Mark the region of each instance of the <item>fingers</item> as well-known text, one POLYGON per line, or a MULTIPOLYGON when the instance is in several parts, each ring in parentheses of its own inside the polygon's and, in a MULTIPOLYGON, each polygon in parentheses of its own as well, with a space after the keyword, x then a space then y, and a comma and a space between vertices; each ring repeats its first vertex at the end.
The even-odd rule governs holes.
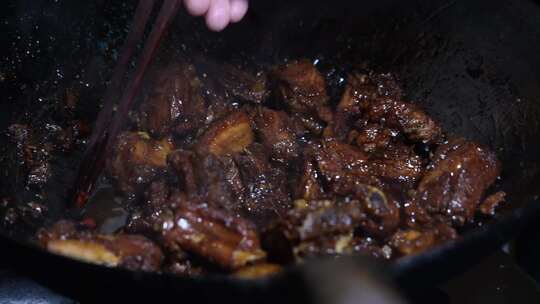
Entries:
POLYGON ((208 11, 210 7, 211 0, 185 0, 185 4, 186 8, 190 14, 196 16, 200 16, 205 15, 208 11))
POLYGON ((234 23, 238 22, 246 15, 248 8, 248 0, 184 0, 186 8, 191 15, 198 16, 205 16, 208 28, 213 31, 221 31, 230 23, 234 23))
POLYGON ((238 22, 244 17, 247 12, 248 8, 248 0, 230 0, 230 22, 234 23, 238 22))
POLYGON ((208 11, 206 15, 206 23, 209 29, 215 31, 221 31, 229 24, 231 16, 231 9, 230 0, 211 0, 210 6, 208 11))

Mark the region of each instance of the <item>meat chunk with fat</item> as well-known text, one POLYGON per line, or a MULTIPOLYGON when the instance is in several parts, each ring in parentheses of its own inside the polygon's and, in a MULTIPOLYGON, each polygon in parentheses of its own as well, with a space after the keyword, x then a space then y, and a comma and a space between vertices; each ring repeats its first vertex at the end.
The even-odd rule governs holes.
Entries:
POLYGON ((254 121, 256 133, 264 147, 270 152, 273 159, 285 163, 292 161, 299 156, 300 149, 294 126, 294 122, 284 111, 277 111, 262 107, 256 109, 254 121))
POLYGON ((500 164, 495 154, 487 149, 476 144, 462 139, 454 139, 436 149, 433 160, 418 186, 415 198, 429 212, 435 214, 441 214, 449 218, 457 225, 462 225, 472 220, 475 212, 487 188, 494 183, 500 173, 500 164))
POLYGON ((335 139, 327 139, 322 142, 321 148, 311 147, 315 152, 318 169, 333 192, 342 195, 348 195, 357 184, 365 184, 381 188, 386 189, 385 183, 401 184, 410 188, 422 176, 424 164, 420 157, 416 155, 412 148, 404 145, 402 143, 390 146, 382 153, 376 154, 371 153, 366 153, 356 146, 350 145, 335 139))
POLYGON ((244 186, 238 169, 231 156, 214 156, 213 154, 199 155, 191 151, 179 150, 175 150, 169 157, 168 161, 177 174, 180 180, 180 189, 185 192, 190 199, 205 202, 214 207, 223 209, 233 212, 240 212, 242 209, 244 186))
POLYGON ((139 235, 128 235, 124 234, 114 235, 102 235, 89 231, 77 231, 74 223, 65 221, 61 221, 48 230, 41 230, 38 235, 41 244, 50 252, 62 255, 86 262, 104 265, 112 267, 121 267, 137 271, 159 271, 163 258, 163 254, 160 248, 146 237, 139 235))
POLYGON ((400 142, 396 142, 386 146, 386 148, 378 153, 371 153, 369 157, 369 168, 371 173, 387 181, 390 181, 394 183, 400 183, 403 188, 412 188, 421 177, 424 172, 425 162, 420 156, 416 154, 413 147, 400 142))
MULTIPOLYGON (((355 229, 366 216, 361 207, 357 202, 345 204, 341 204, 331 200, 314 200, 310 201, 302 200, 297 200, 293 209, 288 212, 286 216, 273 222, 262 234, 263 242, 263 247, 268 253, 270 259, 282 263, 289 263, 298 259, 301 254, 303 244, 318 244, 328 238, 333 238, 337 236, 352 234, 355 229)), ((311 252, 316 251, 312 247, 311 252)))
POLYGON ((121 190, 127 193, 132 193, 150 182, 157 176, 167 168, 167 156, 173 149, 172 143, 166 138, 158 141, 150 138, 148 134, 140 132, 138 133, 128 132, 120 135, 112 155, 108 169, 110 174, 118 184, 121 190))
POLYGON ((291 200, 288 187, 286 170, 285 167, 270 163, 270 157, 262 146, 254 144, 242 153, 234 156, 234 159, 238 167, 241 179, 244 186, 242 211, 245 216, 255 222, 258 227, 264 227, 270 221, 283 215, 291 206, 291 200))
POLYGON ((198 130, 203 127, 206 117, 206 107, 204 99, 202 95, 202 85, 193 66, 186 64, 175 64, 161 69, 156 73, 155 78, 151 83, 151 89, 142 102, 140 110, 140 119, 142 129, 158 139, 174 133, 181 137, 191 137, 195 136, 198 130))
POLYGON ((369 234, 378 236, 383 235, 387 235, 393 232, 399 224, 399 207, 379 189, 365 185, 358 185, 355 193, 346 199, 337 201, 333 200, 319 200, 311 201, 299 200, 295 201, 295 208, 289 211, 286 217, 282 221, 282 227, 289 239, 303 241, 313 239, 325 235, 333 235, 347 233, 351 232, 358 228, 369 234))
POLYGON ((374 123, 361 123, 363 126, 356 133, 356 138, 353 140, 360 149, 368 155, 370 171, 375 175, 394 184, 401 184, 402 188, 408 190, 413 187, 417 181, 421 178, 426 164, 424 159, 416 153, 414 146, 407 144, 397 131, 385 128, 384 126, 374 123))
POLYGON ((205 202, 215 207, 224 209, 239 215, 245 216, 256 223, 258 227, 263 227, 271 220, 278 217, 291 207, 286 174, 284 167, 274 166, 270 163, 270 158, 262 146, 255 144, 241 152, 232 155, 218 156, 211 154, 203 154, 180 150, 173 152, 169 158, 169 162, 180 178, 181 184, 181 189, 187 193, 190 198, 205 202))
POLYGON ((373 101, 365 107, 366 115, 373 121, 379 121, 384 120, 385 125, 393 128, 397 128, 404 133, 407 138, 412 141, 428 144, 436 144, 441 142, 442 138, 442 131, 438 124, 430 117, 417 105, 405 102, 385 99, 373 101))
POLYGON ((368 155, 363 152, 357 147, 347 144, 335 139, 328 139, 319 144, 313 143, 309 148, 315 156, 317 164, 317 168, 321 173, 330 190, 338 194, 347 195, 354 189, 355 185, 361 183, 373 185, 378 185, 379 181, 377 177, 373 176, 369 170, 368 159, 368 155))
POLYGON ((366 220, 366 215, 359 201, 347 202, 338 202, 331 200, 327 200, 309 201, 299 200, 295 202, 295 208, 288 212, 287 216, 281 221, 279 229, 282 229, 287 238, 293 242, 301 242, 316 239, 322 236, 329 235, 346 234, 351 232, 360 225, 360 222, 366 220))
POLYGON ((293 257, 298 258, 320 254, 330 255, 345 254, 356 252, 369 252, 382 255, 380 248, 359 243, 356 233, 379 238, 390 236, 397 228, 400 222, 399 206, 377 188, 365 185, 358 185, 355 195, 342 200, 314 200, 310 201, 302 200, 295 201, 295 208, 289 211, 286 216, 273 224, 265 233, 264 237, 265 243, 271 257, 286 260, 293 257))
POLYGON ((204 204, 196 205, 186 203, 174 211, 174 219, 163 223, 158 227, 163 227, 162 233, 164 245, 169 248, 178 246, 184 250, 194 253, 226 269, 234 270, 256 262, 264 260, 266 256, 265 252, 261 250, 258 235, 253 224, 232 214, 212 208, 204 204))
POLYGON ((394 180, 397 182, 401 182, 409 180, 414 181, 420 176, 422 163, 419 157, 410 152, 406 151, 400 154, 396 153, 399 158, 383 157, 374 158, 366 154, 356 147, 334 140, 327 140, 317 155, 318 168, 327 182, 330 186, 333 192, 343 195, 347 195, 358 184, 366 184, 379 187, 384 187, 383 179, 394 180))
POLYGON ((389 74, 354 74, 349 77, 347 87, 343 96, 336 110, 336 133, 345 136, 348 132, 348 127, 361 111, 362 117, 373 123, 379 123, 388 128, 394 128, 400 131, 411 141, 429 144, 439 143, 442 138, 442 131, 439 125, 417 105, 402 100, 402 93, 393 76, 389 74))
POLYGON ((271 78, 275 86, 275 91, 277 99, 283 102, 291 112, 310 114, 317 114, 319 109, 327 105, 329 98, 327 94, 325 79, 312 63, 305 59, 292 61, 276 68, 271 73, 271 78))
POLYGON ((201 154, 211 153, 212 154, 218 156, 240 152, 251 144, 254 140, 254 136, 250 120, 247 114, 243 110, 239 110, 233 112, 226 116, 212 123, 205 132, 198 140, 196 146, 196 150, 201 154))

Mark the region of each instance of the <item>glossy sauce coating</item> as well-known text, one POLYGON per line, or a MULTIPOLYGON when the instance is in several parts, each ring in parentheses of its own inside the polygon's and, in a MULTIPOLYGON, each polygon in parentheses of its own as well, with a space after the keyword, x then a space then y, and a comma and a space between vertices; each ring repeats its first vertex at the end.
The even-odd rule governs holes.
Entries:
MULTIPOLYGON (((107 167, 107 177, 126 200, 129 215, 125 226, 112 235, 106 236, 91 227, 72 228, 69 233, 56 233, 58 226, 42 230, 40 238, 44 246, 62 254, 75 255, 85 251, 75 248, 93 242, 107 249, 104 255, 88 255, 108 265, 184 274, 221 272, 249 278, 278 272, 285 265, 324 255, 366 254, 384 259, 394 259, 406 255, 419 253, 439 244, 460 237, 456 229, 474 221, 477 213, 492 215, 504 198, 504 192, 486 198, 486 191, 500 175, 500 165, 494 153, 476 143, 445 135, 440 125, 414 102, 404 100, 397 79, 390 74, 352 71, 340 100, 331 101, 327 93, 326 79, 307 59, 293 60, 264 71, 249 71, 230 65, 206 64, 205 71, 213 71, 220 77, 201 77, 194 65, 178 63, 157 71, 148 85, 138 110, 132 117, 131 127, 120 138, 107 167), (144 247, 153 248, 156 254, 140 258, 152 261, 136 264, 126 262, 144 247), (58 246, 57 240, 69 240, 68 249, 58 246)), ((18 140, 27 163, 35 167, 31 152, 24 154, 28 130, 13 126, 14 140, 18 140)))

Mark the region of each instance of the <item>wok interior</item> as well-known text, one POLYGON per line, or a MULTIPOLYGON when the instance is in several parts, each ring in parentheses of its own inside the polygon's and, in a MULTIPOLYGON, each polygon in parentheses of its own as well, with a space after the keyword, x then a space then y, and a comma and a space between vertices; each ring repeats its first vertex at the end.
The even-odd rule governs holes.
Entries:
MULTIPOLYGON (((175 56, 190 58, 205 56, 216 62, 240 62, 246 65, 268 66, 287 58, 307 57, 319 61, 318 67, 327 74, 344 75, 352 68, 366 67, 383 72, 392 72, 399 76, 408 98, 420 104, 450 132, 484 144, 496 151, 503 164, 503 178, 499 186, 508 193, 507 206, 509 210, 536 199, 540 173, 537 158, 540 148, 537 138, 539 130, 540 55, 523 42, 534 29, 534 24, 524 23, 521 17, 532 3, 512 4, 487 2, 463 3, 440 1, 416 1, 404 3, 397 1, 380 1, 376 3, 357 1, 296 1, 253 1, 253 9, 245 21, 232 27, 222 34, 207 33, 202 22, 180 14, 155 63, 163 63, 175 56), (504 21, 496 18, 503 11, 508 12, 504 21), (344 70, 331 70, 342 66, 344 70)), ((46 1, 22 1, 13 5, 4 44, 12 47, 2 50, 10 60, 2 62, 2 73, 6 75, 0 114, 2 128, 10 124, 46 112, 47 106, 35 101, 44 96, 47 102, 57 103, 64 84, 79 84, 84 107, 82 115, 96 115, 96 104, 109 76, 134 8, 130 5, 122 5, 120 1, 103 4, 93 1, 48 5, 46 1), (41 41, 39 46, 30 47, 32 51, 43 49, 41 53, 27 54, 29 41, 41 41)), ((50 196, 50 216, 55 219, 65 214, 65 192, 50 196)), ((72 160, 61 180, 56 181, 56 188, 64 189, 71 184, 76 160, 72 160)))

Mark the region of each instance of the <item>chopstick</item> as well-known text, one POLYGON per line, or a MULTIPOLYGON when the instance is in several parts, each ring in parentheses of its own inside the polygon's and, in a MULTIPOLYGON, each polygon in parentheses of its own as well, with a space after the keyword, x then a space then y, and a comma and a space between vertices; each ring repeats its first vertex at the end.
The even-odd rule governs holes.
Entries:
POLYGON ((103 134, 113 115, 114 101, 126 72, 131 57, 132 57, 137 44, 142 38, 149 18, 156 0, 143 0, 138 2, 134 17, 132 27, 129 33, 126 41, 121 51, 121 54, 113 71, 111 81, 106 91, 104 99, 104 106, 100 112, 96 121, 94 130, 88 142, 88 146, 87 153, 89 153, 103 134))
POLYGON ((164 0, 155 23, 145 44, 135 71, 121 97, 116 114, 113 113, 114 99, 115 93, 119 89, 129 61, 133 54, 136 43, 142 37, 155 0, 140 0, 136 10, 135 17, 134 23, 134 27, 130 33, 119 61, 113 73, 111 84, 106 93, 105 104, 98 118, 94 132, 89 141, 89 145, 84 155, 75 184, 74 201, 77 207, 83 207, 86 203, 97 179, 106 163, 106 159, 114 145, 136 96, 140 90, 144 74, 152 61, 157 50, 160 42, 179 9, 181 4, 181 0, 164 0))

